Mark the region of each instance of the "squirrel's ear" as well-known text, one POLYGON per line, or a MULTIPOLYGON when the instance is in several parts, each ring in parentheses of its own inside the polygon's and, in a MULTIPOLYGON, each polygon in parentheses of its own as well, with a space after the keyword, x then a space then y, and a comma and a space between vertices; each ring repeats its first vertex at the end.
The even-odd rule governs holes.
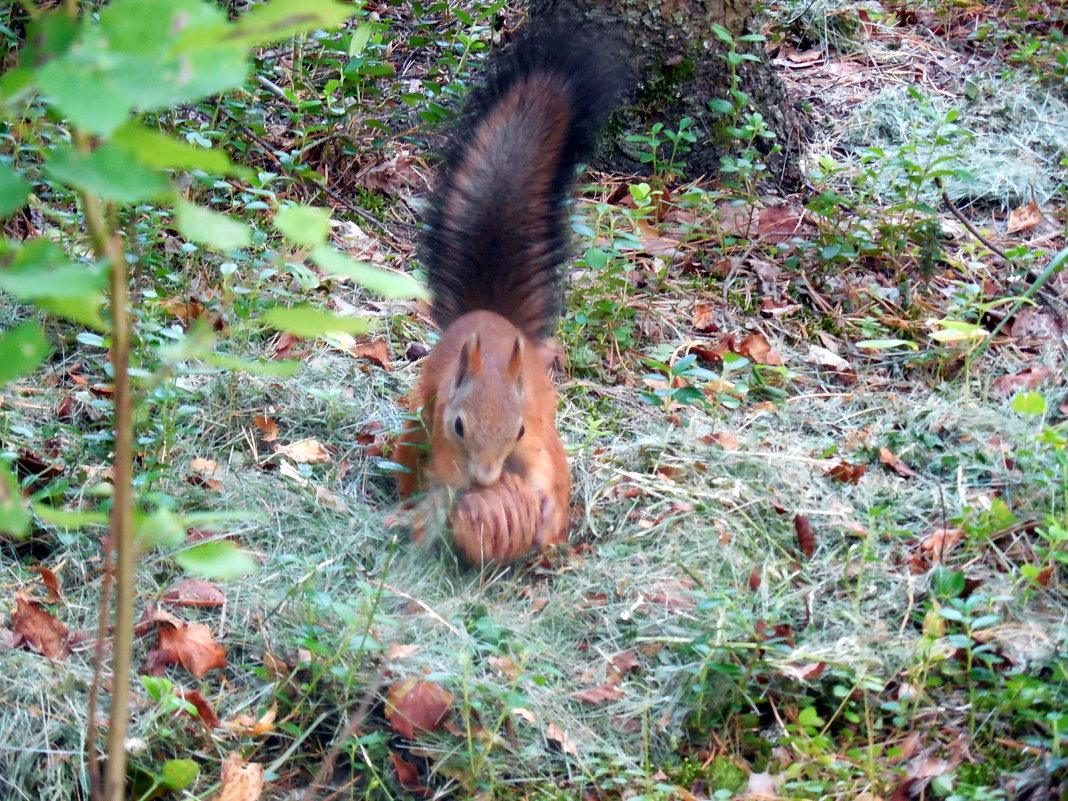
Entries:
POLYGON ((507 375, 509 379, 514 382, 518 382, 521 377, 523 346, 521 338, 517 337, 515 341, 514 347, 507 366, 507 375))
POLYGON ((473 334, 462 346, 459 356, 459 367, 456 382, 457 387, 461 384, 471 375, 476 375, 481 372, 482 368, 479 339, 477 334, 473 334))

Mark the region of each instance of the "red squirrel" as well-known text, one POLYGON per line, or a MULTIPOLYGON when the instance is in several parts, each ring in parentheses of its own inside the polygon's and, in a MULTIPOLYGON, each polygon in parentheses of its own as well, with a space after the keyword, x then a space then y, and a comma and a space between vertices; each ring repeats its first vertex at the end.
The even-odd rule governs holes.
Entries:
POLYGON ((406 469, 396 474, 400 494, 406 497, 420 490, 470 501, 452 521, 455 544, 473 562, 481 555, 502 562, 567 541, 570 483, 568 461, 555 425, 556 393, 549 376, 550 356, 544 341, 553 334, 560 308, 560 266, 569 255, 567 206, 578 165, 591 156, 598 133, 615 103, 615 76, 604 55, 563 29, 545 26, 525 35, 492 61, 485 87, 473 94, 441 171, 429 207, 421 253, 433 299, 431 316, 442 331, 408 400, 409 410, 422 418, 410 422, 398 440, 393 459, 406 469))

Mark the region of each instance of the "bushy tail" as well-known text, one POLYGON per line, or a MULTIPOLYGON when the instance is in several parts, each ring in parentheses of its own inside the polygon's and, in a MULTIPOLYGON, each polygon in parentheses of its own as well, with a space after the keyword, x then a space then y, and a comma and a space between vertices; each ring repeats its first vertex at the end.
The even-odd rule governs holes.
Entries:
POLYGON ((559 265, 568 257, 569 231, 566 206, 578 164, 590 158, 599 132, 615 104, 619 72, 603 49, 608 45, 581 40, 558 26, 543 26, 528 33, 492 61, 486 86, 474 93, 462 117, 431 202, 421 257, 428 270, 435 322, 443 328, 465 313, 481 309, 499 313, 535 341, 550 336, 559 313, 560 289, 559 265))

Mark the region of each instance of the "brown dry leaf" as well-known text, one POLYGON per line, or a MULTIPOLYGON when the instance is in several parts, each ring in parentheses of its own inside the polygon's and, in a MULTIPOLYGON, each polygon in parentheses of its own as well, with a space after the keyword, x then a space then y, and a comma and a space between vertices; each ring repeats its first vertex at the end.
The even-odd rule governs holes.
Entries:
POLYGON ((419 652, 420 646, 413 644, 407 644, 393 643, 385 650, 385 655, 388 660, 393 661, 407 658, 414 655, 419 652))
POLYGON ((1006 228, 1006 233, 1014 233, 1028 230, 1036 226, 1042 222, 1044 218, 1040 209, 1036 203, 1033 201, 1025 206, 1018 207, 1010 212, 1006 228))
POLYGON ((578 747, 574 740, 570 738, 568 734, 555 724, 550 722, 547 726, 545 732, 546 739, 556 743, 560 748, 562 752, 574 756, 578 756, 578 747))
POLYGON ((1014 394, 1019 391, 1032 390, 1036 388, 1052 374, 1052 369, 1040 365, 1027 368, 1016 373, 1002 376, 994 381, 994 388, 999 392, 1006 395, 1014 394))
POLYGON ((658 604, 670 609, 686 610, 691 609, 696 605, 692 593, 695 585, 693 579, 687 576, 679 578, 668 578, 661 580, 650 590, 646 594, 647 600, 652 603, 658 604))
POLYGON ((55 603, 61 600, 61 586, 57 575, 50 569, 43 567, 38 567, 37 570, 48 593, 45 603, 55 603))
POLYGON ((386 341, 381 339, 377 339, 369 342, 359 343, 355 344, 351 350, 352 355, 358 358, 366 359, 388 371, 392 370, 388 345, 386 341))
POLYGON ((436 683, 415 677, 410 677, 394 683, 388 691, 386 701, 386 716, 392 728, 406 738, 413 739, 418 731, 432 732, 437 729, 448 714, 453 701, 453 695, 436 683))
POLYGON ((532 725, 536 724, 537 718, 535 714, 526 708, 519 707, 510 708, 510 713, 516 717, 521 719, 532 725))
POLYGON ((783 317, 789 315, 804 308, 799 304, 786 300, 775 301, 770 298, 765 298, 761 301, 760 308, 761 313, 773 318, 783 317))
POLYGON ((241 734, 248 734, 254 736, 264 736, 274 732, 274 722, 277 716, 277 704, 273 704, 271 708, 258 719, 256 719, 249 715, 237 715, 225 722, 225 728, 230 731, 241 734))
POLYGON ((757 591, 761 585, 762 581, 762 576, 759 568, 755 567, 750 571, 748 582, 748 586, 751 592, 757 591))
POLYGON ((395 770, 400 785, 408 792, 419 797, 430 798, 434 794, 432 790, 420 783, 418 770, 417 766, 405 760, 397 754, 390 751, 389 756, 395 770))
POLYGON ((288 332, 283 332, 278 337, 275 343, 273 351, 271 355, 271 360, 279 360, 291 358, 298 358, 310 352, 308 349, 300 350, 295 350, 296 346, 304 341, 302 339, 288 332))
POLYGON ((737 451, 740 445, 739 440, 736 434, 729 432, 721 432, 712 435, 721 448, 726 451, 737 451))
POLYGON ((200 473, 213 474, 218 471, 218 463, 214 460, 196 457, 192 460, 190 464, 191 469, 200 473))
POLYGON ((320 486, 315 486, 315 492, 316 498, 324 505, 340 513, 344 513, 348 511, 348 505, 343 498, 327 488, 320 486))
POLYGON ((509 657, 500 655, 492 655, 487 658, 488 663, 510 679, 515 680, 519 678, 522 673, 522 669, 514 660, 509 657))
POLYGON ((816 546, 814 535, 808 517, 797 513, 794 518, 794 525, 800 553, 807 558, 811 558, 814 555, 816 546))
POLYGON ((160 599, 166 602, 178 606, 203 607, 216 607, 224 605, 226 601, 225 595, 219 587, 210 581, 190 578, 180 581, 172 586, 160 599))
POLYGON ((246 763, 239 752, 235 751, 230 753, 222 763, 220 786, 219 791, 212 797, 211 801, 258 801, 263 790, 264 784, 264 776, 263 765, 256 763, 246 763))
POLYGON ((226 648, 215 642, 208 626, 185 621, 163 610, 153 610, 148 617, 149 622, 156 622, 159 639, 158 647, 148 653, 146 669, 151 675, 161 675, 168 664, 178 663, 196 677, 202 678, 209 670, 226 667, 226 648))
POLYGON ((694 329, 701 332, 718 332, 719 328, 715 322, 713 307, 708 304, 700 303, 695 306, 691 323, 694 329))
POLYGON ((866 473, 867 465, 863 464, 853 464, 843 461, 830 468, 824 475, 840 483, 858 484, 861 478, 866 473))
POLYGON ((279 432, 277 423, 271 418, 264 415, 257 415, 252 418, 252 423, 261 433, 260 438, 265 442, 272 442, 277 439, 279 432))
POLYGON ((1063 332, 1063 327, 1056 317, 1048 313, 1032 308, 1025 308, 1016 314, 1010 327, 1009 332, 1012 337, 1019 340, 1045 342, 1051 340, 1058 341, 1063 332))
POLYGON ((320 442, 312 437, 287 445, 280 445, 275 447, 275 452, 285 456, 297 463, 307 464, 328 463, 332 462, 332 456, 320 442))
POLYGON ((12 614, 12 625, 15 646, 25 646, 29 649, 50 659, 62 660, 70 655, 69 632, 66 626, 50 613, 42 608, 38 602, 20 593, 15 596, 16 606, 12 614))
POLYGON ((622 674, 636 670, 640 667, 636 650, 629 649, 616 655, 612 658, 611 663, 615 670, 622 674))
POLYGON ((964 538, 965 534, 961 529, 953 528, 939 528, 925 538, 920 545, 921 551, 932 553, 937 557, 952 550, 954 546, 964 538))
POLYGON ((175 693, 180 697, 193 705, 196 709, 197 715, 206 726, 211 729, 220 728, 222 725, 220 721, 209 702, 200 690, 188 690, 181 688, 175 688, 175 693))
POLYGON ((916 477, 917 473, 886 447, 881 447, 879 458, 880 462, 888 467, 900 476, 904 478, 909 478, 916 477))
POLYGON ((808 64, 820 60, 823 55, 821 50, 817 48, 813 48, 805 51, 799 51, 791 49, 785 56, 791 62, 797 64, 808 64))
POLYGON ((807 361, 818 366, 842 371, 849 369, 849 365, 846 360, 824 347, 810 345, 808 355, 804 358, 807 361))
POLYGON ((608 701, 616 701, 623 697, 624 693, 614 682, 609 682, 604 684, 573 693, 572 697, 585 703, 592 705, 598 705, 608 701))
POLYGON ((822 662, 815 662, 802 665, 785 664, 781 667, 779 671, 783 675, 790 678, 806 681, 810 681, 816 679, 822 674, 826 667, 826 663, 822 662))
POLYGON ((737 346, 737 353, 755 363, 770 366, 783 366, 782 357, 776 349, 772 348, 763 334, 754 333, 745 337, 737 346))
POLYGON ((757 234, 768 243, 776 244, 789 241, 797 237, 802 226, 802 212, 800 208, 786 204, 776 206, 766 207, 760 211, 757 234))

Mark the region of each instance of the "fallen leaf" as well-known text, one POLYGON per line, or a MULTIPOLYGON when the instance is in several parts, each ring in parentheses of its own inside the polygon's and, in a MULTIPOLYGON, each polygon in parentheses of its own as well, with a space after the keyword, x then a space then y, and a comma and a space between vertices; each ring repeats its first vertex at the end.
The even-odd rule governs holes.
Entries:
POLYGON ((810 345, 808 354, 805 358, 805 360, 818 366, 838 370, 845 370, 849 369, 849 364, 841 357, 829 350, 820 346, 810 345))
POLYGON ((614 701, 618 700, 624 696, 624 692, 613 682, 609 682, 595 687, 588 688, 584 690, 572 693, 572 697, 585 703, 592 705, 598 705, 608 701, 614 701))
POLYGON ((804 308, 799 304, 786 300, 776 301, 769 298, 765 298, 761 301, 760 308, 761 313, 773 318, 783 317, 794 313, 804 308))
POLYGON ((840 483, 858 484, 860 480, 866 472, 868 466, 864 464, 853 464, 843 461, 830 468, 824 475, 840 483))
POLYGON ((400 756, 390 750, 389 756, 395 770, 400 785, 409 793, 422 797, 429 798, 433 796, 433 791, 420 783, 418 770, 417 766, 405 760, 400 756))
POLYGON ((1044 218, 1040 209, 1036 203, 1033 201, 1030 203, 1012 210, 1009 215, 1006 228, 1006 233, 1014 233, 1028 230, 1036 226, 1042 222, 1044 218))
POLYGON ((776 349, 772 348, 763 334, 754 333, 744 337, 737 347, 737 353, 755 363, 770 366, 783 366, 782 357, 776 349))
POLYGON ((530 724, 536 724, 537 719, 535 714, 526 708, 519 707, 515 707, 510 710, 511 714, 520 719, 525 721, 530 724))
POLYGON ((207 580, 191 578, 176 582, 160 599, 166 602, 178 606, 203 607, 216 607, 224 605, 226 601, 225 595, 218 586, 207 580))
POLYGON ((810 558, 814 555, 816 546, 814 535, 809 521, 807 517, 798 513, 794 518, 794 526, 800 552, 807 558, 810 558))
POLYGON ((652 603, 658 604, 670 609, 686 610, 691 609, 696 605, 692 593, 695 585, 693 580, 687 576, 680 578, 666 578, 661 580, 650 590, 646 594, 647 600, 652 603))
POLYGON ((37 570, 48 593, 45 603, 55 603, 61 600, 61 588, 59 580, 55 573, 50 569, 43 567, 38 567, 37 570))
POLYGON ((241 734, 246 734, 254 736, 263 736, 274 732, 274 722, 277 716, 277 704, 273 704, 271 708, 258 719, 256 719, 249 715, 237 715, 226 721, 225 728, 230 731, 241 734))
POLYGON ((1023 390, 1034 390, 1046 379, 1052 374, 1052 369, 1040 365, 1030 367, 1013 374, 1001 376, 994 381, 994 388, 999 392, 1005 395, 1011 395, 1023 390))
POLYGON ((65 625, 35 601, 20 593, 15 596, 16 606, 12 614, 12 627, 14 635, 14 643, 16 647, 23 646, 47 658, 61 660, 70 655, 69 632, 65 625))
POLYGON ((714 317, 714 311, 712 305, 700 303, 695 306, 692 319, 692 323, 693 328, 701 332, 718 332, 719 328, 715 322, 714 317))
POLYGON ((226 648, 215 642, 208 626, 185 621, 166 611, 157 609, 148 614, 148 622, 157 624, 158 647, 150 651, 147 657, 146 672, 157 676, 161 675, 168 664, 180 664, 196 677, 202 678, 209 670, 226 667, 226 648))
POLYGON ((821 50, 817 48, 802 51, 792 50, 786 54, 786 58, 791 62, 798 64, 807 64, 821 59, 823 54, 821 50))
POLYGON ((545 734, 546 739, 556 743, 562 752, 574 756, 578 756, 578 747, 574 740, 571 739, 567 733, 554 723, 549 723, 546 728, 545 734))
POLYGON ((636 650, 632 649, 628 649, 614 656, 611 661, 614 668, 621 674, 636 670, 640 667, 636 650))
POLYGON ((256 763, 246 763, 238 751, 233 751, 225 758, 222 764, 220 782, 220 788, 210 801, 258 801, 263 790, 264 784, 264 776, 263 765, 256 763))
POLYGON ((279 432, 278 425, 273 419, 263 415, 257 415, 252 418, 252 423, 261 433, 261 439, 265 442, 272 442, 277 439, 279 432))
POLYGON ((920 544, 921 551, 928 552, 938 557, 951 551, 955 545, 963 539, 965 534, 961 529, 953 528, 939 528, 925 538, 920 544))
POLYGON ((447 716, 453 701, 453 695, 435 682, 428 681, 415 677, 410 677, 394 683, 389 689, 386 699, 386 716, 392 728, 407 739, 414 739, 416 732, 431 732, 437 729, 447 716))
POLYGON ((320 442, 312 437, 287 445, 280 445, 275 447, 275 452, 285 456, 297 463, 309 464, 328 463, 332 462, 332 456, 320 442))
POLYGON ((762 582, 762 576, 759 568, 754 567, 749 574, 748 585, 750 591, 754 592, 758 590, 762 582))
POLYGON ((900 476, 904 478, 909 478, 916 477, 917 473, 886 447, 880 447, 879 456, 880 462, 888 467, 900 476))
POLYGON ((522 673, 522 669, 514 660, 509 657, 501 655, 492 655, 487 658, 488 663, 510 679, 515 680, 519 678, 522 673))
POLYGON ((795 679, 805 681, 811 681, 817 678, 822 674, 826 667, 826 663, 822 662, 815 662, 802 665, 785 664, 779 670, 784 676, 795 679))
POLYGON ((797 237, 802 226, 802 212, 800 208, 786 204, 776 206, 766 207, 760 211, 757 232, 760 237, 769 243, 776 244, 789 241, 797 237))
POLYGON ((217 472, 218 468, 218 463, 214 460, 199 457, 193 459, 190 464, 191 469, 197 472, 211 474, 217 472))
POLYGON ((388 371, 392 369, 387 341, 381 339, 377 339, 369 342, 357 343, 351 350, 352 355, 358 358, 366 359, 388 371))
POLYGON ((419 652, 420 646, 413 644, 406 644, 392 643, 386 648, 385 655, 388 660, 393 661, 407 658, 419 652))
POLYGON ((180 697, 194 706, 201 721, 210 729, 220 728, 222 724, 210 704, 200 690, 188 690, 181 688, 176 688, 175 693, 180 697))

